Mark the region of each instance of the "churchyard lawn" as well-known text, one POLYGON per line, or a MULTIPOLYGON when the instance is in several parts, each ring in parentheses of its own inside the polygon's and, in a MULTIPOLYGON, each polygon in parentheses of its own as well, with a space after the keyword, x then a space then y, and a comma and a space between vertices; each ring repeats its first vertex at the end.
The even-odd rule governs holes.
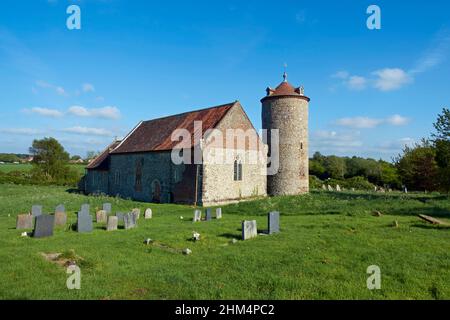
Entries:
POLYGON ((86 196, 68 192, 62 187, 0 185, 0 299, 450 299, 450 227, 431 225, 416 217, 422 213, 450 223, 450 198, 437 194, 422 194, 339 192, 315 191, 306 196, 270 198, 222 207, 223 219, 192 223, 194 208, 189 206, 148 204, 113 198, 86 196), (65 205, 69 223, 76 221, 76 213, 83 203, 89 203, 93 217, 97 206, 100 210, 103 202, 112 202, 112 212, 127 212, 136 207, 142 209, 137 228, 107 232, 104 225, 94 223, 94 232, 80 234, 65 227, 57 227, 52 237, 39 239, 21 236, 22 230, 15 230, 17 214, 29 212, 33 204, 42 204, 44 212, 52 212, 60 202, 65 205), (259 231, 267 229, 267 215, 269 211, 280 211, 280 234, 262 235, 247 241, 241 241, 241 220, 256 220, 259 231), (44 258, 42 254, 63 253, 65 257, 77 257, 81 272, 81 290, 69 290, 66 286, 67 275, 66 268, 44 258), (367 290, 367 267, 377 265, 381 270, 381 290, 367 290), (142 214, 147 206, 153 209, 153 218, 145 221, 142 214), (200 241, 191 241, 193 230, 201 235, 200 241), (188 247, 193 253, 185 256, 179 252, 188 247), (379 218, 371 214, 375 209, 383 213, 379 218), (153 245, 143 243, 148 238, 154 240, 153 245))

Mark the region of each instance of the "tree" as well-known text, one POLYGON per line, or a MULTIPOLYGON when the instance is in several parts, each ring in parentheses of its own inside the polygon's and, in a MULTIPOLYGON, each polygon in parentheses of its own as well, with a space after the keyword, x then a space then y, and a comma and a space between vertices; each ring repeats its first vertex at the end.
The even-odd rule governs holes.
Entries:
POLYGON ((81 159, 81 156, 77 155, 73 155, 70 159, 70 160, 75 161, 77 161, 81 159))
POLYGON ((436 123, 433 124, 436 131, 436 133, 431 134, 434 139, 434 146, 436 150, 436 161, 439 168, 439 180, 441 188, 442 189, 448 192, 450 191, 450 110, 446 108, 443 108, 442 113, 438 117, 436 123))
POLYGON ((436 152, 434 147, 428 140, 422 140, 422 142, 412 147, 405 146, 403 153, 395 159, 395 164, 403 184, 407 186, 409 190, 424 191, 432 191, 437 190, 439 185, 438 180, 438 168, 435 157, 436 157, 436 152))
POLYGON ((41 140, 33 140, 32 146, 29 150, 34 157, 32 164, 33 164, 33 174, 36 178, 40 178, 49 181, 60 181, 74 178, 74 173, 68 165, 69 155, 64 149, 62 145, 55 139, 50 137, 51 138, 45 138, 41 140))
POLYGON ((325 167, 330 177, 334 179, 343 179, 346 173, 346 163, 344 158, 342 158, 335 156, 328 156, 325 160, 325 167))

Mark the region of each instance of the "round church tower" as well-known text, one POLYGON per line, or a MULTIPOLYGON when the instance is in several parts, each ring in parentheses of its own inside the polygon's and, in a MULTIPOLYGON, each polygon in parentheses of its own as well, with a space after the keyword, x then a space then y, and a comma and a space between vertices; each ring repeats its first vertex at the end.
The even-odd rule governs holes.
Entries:
POLYGON ((262 100, 262 125, 263 129, 267 129, 268 157, 268 162, 267 191, 269 196, 288 195, 295 195, 309 192, 308 121, 308 109, 310 98, 304 95, 303 87, 295 88, 287 82, 287 75, 285 72, 283 76, 284 80, 276 89, 266 88, 267 94, 262 100), (277 144, 274 133, 271 134, 271 129, 278 129, 279 140, 277 144), (276 163, 278 156, 278 171, 276 163))

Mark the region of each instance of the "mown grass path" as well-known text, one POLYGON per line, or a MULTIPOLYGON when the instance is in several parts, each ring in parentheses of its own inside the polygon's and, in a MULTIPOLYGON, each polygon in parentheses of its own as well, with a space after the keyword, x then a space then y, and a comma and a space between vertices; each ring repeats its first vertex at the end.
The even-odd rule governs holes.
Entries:
POLYGON ((426 214, 450 222, 450 199, 443 195, 405 194, 343 193, 313 192, 307 196, 270 198, 223 207, 223 219, 192 224, 193 206, 147 204, 114 198, 90 197, 67 192, 64 187, 51 187, 0 185, 0 299, 440 299, 450 299, 450 229, 427 224, 417 218, 417 214, 426 214), (138 229, 106 232, 103 226, 95 224, 95 230, 89 234, 78 234, 65 228, 58 228, 53 237, 44 239, 23 238, 15 227, 16 215, 29 211, 32 204, 42 204, 45 211, 51 212, 60 203, 65 204, 71 223, 76 221, 75 213, 83 203, 90 203, 93 216, 95 208, 108 201, 113 204, 113 211, 128 211, 135 207, 141 208, 142 214, 146 207, 152 207, 154 219, 148 220, 140 219, 138 229), (83 258, 81 290, 68 290, 66 286, 67 274, 64 268, 45 260, 40 253, 66 252, 70 249, 83 258), (267 227, 266 213, 271 210, 281 211, 281 234, 259 237, 245 242, 240 240, 240 222, 245 219, 256 219, 260 230, 267 227), (366 286, 366 268, 371 265, 379 265, 382 275, 382 290, 369 291, 366 286), (193 255, 186 256, 159 246, 148 246, 143 243, 147 237, 175 249, 191 248, 193 255), (195 243, 189 240, 194 230, 201 234, 202 240, 195 243), (373 210, 380 210, 384 216, 376 217, 371 215, 373 210), (399 228, 391 227, 394 220, 398 220, 399 228), (238 239, 237 244, 230 243, 232 238, 238 239))

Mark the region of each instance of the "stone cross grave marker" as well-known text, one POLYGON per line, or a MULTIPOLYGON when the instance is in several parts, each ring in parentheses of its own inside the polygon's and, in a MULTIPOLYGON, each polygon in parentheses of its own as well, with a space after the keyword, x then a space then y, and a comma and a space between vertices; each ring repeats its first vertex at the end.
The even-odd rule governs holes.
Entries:
POLYGON ((29 214, 19 214, 17 217, 16 225, 16 229, 20 230, 23 229, 33 229, 33 216, 29 214))
POLYGON ((118 217, 116 216, 108 216, 107 223, 107 231, 113 231, 118 229, 118 217))
POLYGON ((268 215, 268 232, 269 234, 278 233, 279 231, 279 219, 280 215, 279 212, 270 212, 268 215))
POLYGON ((112 210, 112 206, 111 203, 104 203, 102 207, 103 210, 106 211, 107 214, 111 214, 112 210))
POLYGON ((62 204, 58 205, 55 209, 55 214, 58 212, 65 212, 65 206, 62 204))
POLYGON ((206 210, 205 219, 206 221, 210 221, 212 218, 212 212, 211 208, 207 208, 206 210))
POLYGON ((32 208, 32 216, 35 217, 42 215, 42 206, 40 205, 33 205, 32 208))
POLYGON ((217 208, 216 211, 216 219, 221 219, 222 217, 222 210, 221 208, 217 208))
POLYGON ((67 221, 67 214, 65 212, 61 211, 56 211, 55 214, 55 226, 62 226, 66 225, 67 221))
POLYGON ((37 216, 35 220, 35 227, 33 233, 33 237, 36 238, 41 238, 48 237, 53 235, 54 225, 54 218, 56 218, 52 215, 40 214, 42 215, 37 216))
POLYGON ((132 213, 128 213, 124 215, 124 225, 126 230, 134 228, 138 225, 136 225, 137 218, 137 214, 136 212, 132 213))
POLYGON ((92 217, 91 215, 82 211, 80 212, 78 212, 77 221, 77 230, 79 233, 83 233, 92 232, 93 228, 93 224, 92 217))
POLYGON ((145 211, 144 216, 145 219, 152 219, 152 210, 151 208, 147 208, 145 211))
POLYGON ((194 211, 194 215, 193 222, 196 222, 201 221, 201 215, 202 217, 201 210, 198 210, 198 209, 194 211))
POLYGON ((243 221, 242 224, 242 238, 243 240, 247 240, 253 238, 257 236, 257 227, 256 220, 251 220, 253 221, 243 221))

